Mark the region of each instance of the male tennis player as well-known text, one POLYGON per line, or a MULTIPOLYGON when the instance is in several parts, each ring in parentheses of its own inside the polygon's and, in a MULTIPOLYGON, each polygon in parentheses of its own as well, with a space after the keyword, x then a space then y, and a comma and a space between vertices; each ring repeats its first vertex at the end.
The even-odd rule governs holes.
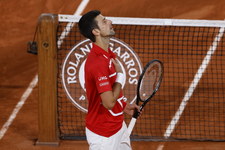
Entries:
POLYGON ((104 17, 99 10, 94 10, 89 12, 82 16, 78 24, 81 34, 93 42, 93 46, 87 58, 85 66, 85 82, 86 92, 89 104, 88 108, 88 112, 86 118, 86 135, 90 150, 129 150, 131 149, 129 136, 127 136, 127 127, 124 122, 124 118, 123 111, 132 116, 134 109, 140 109, 136 104, 129 104, 125 102, 124 97, 122 93, 122 83, 124 82, 125 78, 120 65, 119 64, 114 53, 109 49, 109 45, 110 37, 116 35, 112 26, 112 22, 104 17))

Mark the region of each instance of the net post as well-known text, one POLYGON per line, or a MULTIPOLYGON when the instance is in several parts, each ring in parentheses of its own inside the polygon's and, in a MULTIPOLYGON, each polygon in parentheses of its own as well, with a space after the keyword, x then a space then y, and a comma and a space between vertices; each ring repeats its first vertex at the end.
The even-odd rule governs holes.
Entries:
POLYGON ((36 141, 36 145, 47 145, 58 146, 59 144, 58 128, 57 115, 57 50, 56 37, 58 21, 58 16, 53 14, 43 14, 39 17, 38 24, 37 38, 38 46, 38 127, 38 140, 36 141))

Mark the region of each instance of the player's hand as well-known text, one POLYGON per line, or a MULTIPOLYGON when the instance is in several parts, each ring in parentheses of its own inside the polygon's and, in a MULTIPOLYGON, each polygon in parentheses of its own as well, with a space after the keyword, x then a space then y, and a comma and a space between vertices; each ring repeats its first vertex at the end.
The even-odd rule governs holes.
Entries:
POLYGON ((111 59, 115 67, 116 72, 119 73, 123 73, 122 69, 118 61, 118 59, 112 59, 114 58, 111 59))
POLYGON ((140 110, 140 106, 139 106, 134 103, 133 104, 127 103, 126 107, 124 108, 124 112, 129 115, 131 116, 134 114, 135 108, 141 115, 142 112, 140 110))

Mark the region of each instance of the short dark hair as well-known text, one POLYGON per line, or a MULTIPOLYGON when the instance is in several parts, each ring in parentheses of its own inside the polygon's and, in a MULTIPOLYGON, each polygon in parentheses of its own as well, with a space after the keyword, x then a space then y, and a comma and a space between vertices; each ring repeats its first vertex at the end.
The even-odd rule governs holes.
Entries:
POLYGON ((97 41, 96 40, 94 34, 92 32, 93 29, 97 28, 97 29, 99 28, 96 21, 95 20, 96 17, 100 14, 102 13, 98 10, 93 10, 91 11, 90 11, 82 16, 80 20, 79 21, 78 26, 81 34, 85 37, 89 39, 93 42, 97 41))

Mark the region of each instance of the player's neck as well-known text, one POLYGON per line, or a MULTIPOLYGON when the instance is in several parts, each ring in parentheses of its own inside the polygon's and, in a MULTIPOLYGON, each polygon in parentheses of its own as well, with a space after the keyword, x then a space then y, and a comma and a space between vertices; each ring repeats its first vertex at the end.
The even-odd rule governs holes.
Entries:
POLYGON ((100 47, 104 50, 108 52, 109 42, 109 38, 106 39, 105 37, 104 39, 102 38, 100 39, 96 39, 96 40, 95 44, 100 47))

